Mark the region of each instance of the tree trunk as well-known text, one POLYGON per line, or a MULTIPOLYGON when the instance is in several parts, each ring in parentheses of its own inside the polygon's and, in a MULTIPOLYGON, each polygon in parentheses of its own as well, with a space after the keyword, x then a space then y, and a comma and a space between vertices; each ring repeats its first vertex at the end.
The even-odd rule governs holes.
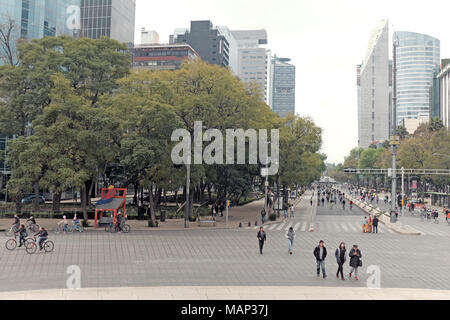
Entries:
POLYGON ((81 190, 81 196, 80 194, 81 199, 81 203, 83 215, 84 225, 86 226, 88 221, 87 204, 87 192, 86 187, 82 187, 81 190))
POLYGON ((53 194, 53 212, 56 213, 60 212, 60 206, 61 196, 61 192, 57 192, 53 194))
POLYGON ((33 184, 34 192, 35 197, 33 201, 33 210, 38 212, 40 204, 39 189, 39 180, 37 177, 33 184))
POLYGON ((19 216, 22 212, 22 193, 20 193, 16 196, 15 200, 16 208, 16 212, 19 216))
POLYGON ((151 221, 153 226, 157 225, 156 224, 156 221, 155 206, 153 194, 153 187, 150 187, 149 192, 149 203, 150 213, 150 217, 149 217, 151 221))

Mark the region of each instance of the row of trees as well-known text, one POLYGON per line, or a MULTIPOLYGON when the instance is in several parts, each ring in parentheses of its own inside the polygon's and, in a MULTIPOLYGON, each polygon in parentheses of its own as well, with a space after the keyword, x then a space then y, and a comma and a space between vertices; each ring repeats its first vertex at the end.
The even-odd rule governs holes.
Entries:
MULTIPOLYGON (((294 116, 280 118, 262 101, 260 91, 255 84, 245 85, 227 69, 207 64, 199 60, 183 64, 181 69, 173 71, 130 71, 130 58, 125 46, 107 38, 96 40, 82 38, 52 37, 18 44, 18 65, 0 66, 0 134, 19 137, 10 145, 8 161, 13 173, 6 188, 17 198, 17 211, 21 210, 20 200, 23 193, 47 190, 53 193, 53 209, 59 212, 61 193, 71 189, 80 190, 85 221, 92 188, 100 177, 118 182, 125 187, 134 186, 134 190, 149 190, 152 221, 163 191, 176 191, 184 184, 186 173, 185 167, 173 165, 170 157, 173 144, 170 138, 174 129, 183 128, 194 134, 194 121, 202 121, 207 128, 219 129, 223 132, 227 129, 280 129, 280 171, 273 181, 278 181, 286 188, 301 184, 307 184, 320 176, 324 169, 324 156, 318 153, 322 144, 322 132, 311 119, 294 116)), ((203 204, 206 191, 210 196, 213 189, 217 194, 216 201, 230 199, 236 203, 251 191, 256 181, 260 181, 260 165, 192 165, 191 179, 192 183, 191 197, 203 204)))
MULTIPOLYGON (((439 119, 434 119, 428 124, 424 124, 419 127, 414 134, 409 134, 401 128, 399 130, 401 141, 398 149, 397 162, 397 168, 403 167, 406 169, 450 169, 450 135, 448 130, 444 127, 439 119)), ((392 167, 392 151, 389 145, 389 141, 385 141, 382 147, 378 148, 372 146, 367 149, 359 148, 353 149, 345 159, 344 163, 336 166, 330 173, 332 177, 339 181, 358 183, 360 177, 355 175, 346 175, 343 171, 347 168, 358 168, 362 169, 375 168, 385 169, 392 167)), ((449 176, 430 175, 421 177, 421 182, 430 184, 434 190, 444 192, 449 182, 449 176)), ((378 177, 374 176, 363 176, 363 181, 371 186, 376 186, 377 182, 383 185, 388 185, 389 180, 383 176, 378 177)))

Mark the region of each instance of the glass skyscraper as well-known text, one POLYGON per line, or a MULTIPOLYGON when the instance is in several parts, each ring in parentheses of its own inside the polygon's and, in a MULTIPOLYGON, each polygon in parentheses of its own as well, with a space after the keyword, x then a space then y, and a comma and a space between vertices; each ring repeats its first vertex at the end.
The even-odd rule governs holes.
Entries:
POLYGON ((273 85, 272 84, 271 106, 273 111, 278 113, 281 117, 285 117, 289 114, 295 114, 295 100, 296 70, 295 66, 289 63, 290 59, 286 58, 279 58, 275 56, 272 60, 271 69, 273 85))
POLYGON ((397 41, 398 45, 397 50, 397 94, 398 98, 397 111, 397 120, 400 124, 404 119, 418 119, 419 115, 430 114, 430 87, 432 87, 436 68, 440 65, 440 40, 427 35, 411 32, 394 32, 393 41, 397 41))
POLYGON ((69 27, 67 22, 74 12, 68 12, 68 8, 73 5, 80 6, 80 0, 0 0, 0 24, 5 24, 10 18, 14 21, 16 25, 15 39, 38 39, 47 36, 73 35, 75 30, 69 27))

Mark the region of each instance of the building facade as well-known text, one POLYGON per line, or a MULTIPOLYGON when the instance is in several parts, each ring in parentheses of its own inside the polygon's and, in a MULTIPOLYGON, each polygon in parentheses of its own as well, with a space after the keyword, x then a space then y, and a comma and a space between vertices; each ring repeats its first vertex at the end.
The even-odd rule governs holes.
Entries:
POLYGON ((261 46, 268 43, 266 30, 237 30, 231 32, 237 44, 237 58, 238 70, 237 74, 243 82, 255 82, 259 85, 264 102, 270 105, 269 97, 269 93, 271 85, 271 79, 269 70, 270 66, 270 51, 261 46))
POLYGON ((131 46, 134 44, 135 26, 135 16, 136 0, 81 0, 81 36, 93 39, 98 39, 104 36, 106 36, 131 46))
POLYGON ((77 24, 70 24, 69 20, 77 12, 70 6, 75 6, 79 8, 81 0, 0 0, 0 24, 7 25, 10 20, 14 22, 13 38, 14 46, 19 38, 27 40, 38 39, 48 36, 73 35, 80 31, 76 29, 77 24))
POLYGON ((390 119, 389 113, 390 109, 389 45, 389 28, 387 20, 383 20, 372 33, 369 43, 366 56, 362 64, 359 68, 359 79, 358 120, 358 125, 359 147, 367 148, 372 144, 376 144, 384 141, 389 138, 390 128, 389 129, 390 119))
POLYGON ((165 44, 167 45, 159 44, 148 45, 142 44, 144 45, 135 46, 133 50, 133 68, 138 69, 161 70, 174 70, 179 68, 184 60, 192 60, 200 56, 189 44, 165 44))
POLYGON ((187 43, 198 53, 203 60, 211 64, 219 65, 223 67, 228 67, 230 62, 229 57, 230 51, 228 42, 225 36, 221 34, 218 28, 214 28, 212 22, 208 20, 203 21, 191 21, 191 27, 184 34, 180 33, 173 37, 173 42, 178 44, 183 43, 187 43))
POLYGON ((397 119, 400 124, 403 119, 417 119, 419 115, 428 114, 430 117, 430 86, 432 88, 435 72, 440 63, 440 40, 427 35, 418 33, 400 31, 394 33, 393 40, 398 43, 397 52, 397 95, 398 99, 397 106, 397 119))
POLYGON ((440 84, 440 118, 446 128, 450 130, 450 63, 443 68, 438 77, 440 84))
POLYGON ((158 44, 159 42, 159 34, 155 31, 151 30, 147 30, 144 28, 142 28, 141 33, 141 44, 158 44))
POLYGON ((273 75, 272 84, 271 106, 273 111, 277 113, 282 117, 285 117, 289 114, 295 114, 295 92, 296 76, 295 74, 296 70, 295 66, 289 63, 291 59, 283 58, 279 58, 275 56, 272 60, 271 64, 272 74, 273 75))

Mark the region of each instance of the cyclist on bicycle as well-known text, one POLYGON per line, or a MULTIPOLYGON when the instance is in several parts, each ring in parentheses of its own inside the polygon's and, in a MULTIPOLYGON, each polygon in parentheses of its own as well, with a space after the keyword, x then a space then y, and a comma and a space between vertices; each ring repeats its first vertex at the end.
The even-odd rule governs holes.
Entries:
POLYGON ((27 222, 31 222, 32 225, 36 225, 37 224, 35 219, 34 216, 31 216, 30 218, 25 221, 27 222))
POLYGON ((123 231, 122 230, 122 222, 123 220, 121 214, 119 213, 116 218, 116 230, 119 232, 123 231))
POLYGON ((74 226, 75 230, 82 232, 81 228, 81 224, 79 219, 78 218, 76 214, 75 215, 73 219, 74 226))
POLYGON ((67 233, 68 228, 68 224, 67 217, 64 215, 62 220, 58 223, 58 225, 59 227, 62 223, 63 225, 63 230, 64 234, 67 233))
POLYGON ((12 225, 16 233, 19 229, 20 225, 20 220, 17 214, 15 214, 14 217, 14 221, 13 225, 12 225))
POLYGON ((44 227, 41 227, 39 232, 35 234, 35 236, 39 236, 39 243, 40 251, 44 250, 43 249, 43 244, 48 238, 48 233, 45 229, 44 227))
POLYGON ((24 225, 20 225, 20 226, 16 233, 19 233, 19 247, 22 247, 25 243, 26 238, 28 237, 28 233, 24 225))

